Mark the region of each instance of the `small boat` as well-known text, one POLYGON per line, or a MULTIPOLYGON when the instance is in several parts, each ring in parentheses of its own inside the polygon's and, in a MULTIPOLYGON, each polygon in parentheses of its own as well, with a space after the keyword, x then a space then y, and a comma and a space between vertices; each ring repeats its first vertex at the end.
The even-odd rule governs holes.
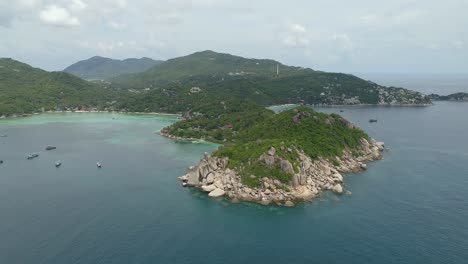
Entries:
POLYGON ((54 146, 48 146, 45 148, 47 151, 56 149, 56 147, 54 146))
POLYGON ((370 119, 369 122, 371 123, 375 123, 379 121, 376 119, 370 119))
POLYGON ((99 162, 97 162, 97 167, 100 168, 102 167, 102 164, 99 162))
POLYGON ((340 110, 340 112, 344 112, 344 110, 340 110))
POLYGON ((2 160, 0 160, 0 164, 3 164, 4 161, 2 160))
POLYGON ((5 134, 1 134, 0 137, 7 137, 7 135, 5 134))
POLYGON ((33 153, 34 154, 29 154, 27 157, 28 160, 33 159, 39 156, 39 154, 33 153))
POLYGON ((59 160, 55 162, 55 167, 60 167, 62 163, 61 162, 60 160, 59 160))

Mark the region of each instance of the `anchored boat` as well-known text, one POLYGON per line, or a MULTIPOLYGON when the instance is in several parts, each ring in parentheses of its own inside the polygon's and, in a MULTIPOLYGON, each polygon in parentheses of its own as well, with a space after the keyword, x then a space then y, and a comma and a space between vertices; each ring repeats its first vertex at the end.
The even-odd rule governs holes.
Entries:
POLYGON ((39 156, 39 154, 35 153, 31 154, 30 153, 27 157, 28 160, 33 159, 39 156))

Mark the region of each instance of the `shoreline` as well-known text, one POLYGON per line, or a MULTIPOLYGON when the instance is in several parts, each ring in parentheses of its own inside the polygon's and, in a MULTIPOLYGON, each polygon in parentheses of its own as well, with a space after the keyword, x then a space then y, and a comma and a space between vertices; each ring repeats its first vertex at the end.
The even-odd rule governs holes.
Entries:
POLYGON ((0 116, 0 119, 9 119, 26 117, 30 117, 35 115, 48 114, 54 114, 73 113, 104 113, 125 114, 147 115, 175 116, 182 118, 182 113, 175 113, 153 112, 133 112, 119 111, 97 110, 96 111, 92 110, 87 111, 83 110, 79 110, 75 111, 46 111, 38 113, 22 114, 15 114, 7 116, 4 115, 0 116))
MULTIPOLYGON (((20 113, 8 115, 1 115, 0 119, 14 118, 25 117, 29 117, 35 115, 39 115, 45 113, 111 113, 130 114, 153 115, 164 115, 169 116, 174 115, 179 117, 183 117, 183 113, 178 113, 156 112, 131 112, 115 110, 111 111, 107 110, 87 110, 65 111, 54 111, 50 110, 48 111, 32 113, 20 113)), ((328 107, 330 108, 345 107, 374 106, 375 107, 423 107, 434 106, 433 101, 429 104, 351 104, 347 105, 325 104, 305 104, 306 106, 313 107, 328 107)), ((296 106, 300 106, 300 104, 277 104, 273 105, 265 106, 265 108, 269 109, 275 107, 296 106)))
POLYGON ((170 134, 162 132, 162 131, 164 128, 157 132, 156 133, 163 137, 173 140, 178 141, 183 141, 198 142, 202 143, 203 142, 215 144, 219 144, 214 142, 204 140, 204 139, 191 138, 187 138, 170 135, 170 134))
POLYGON ((357 104, 341 105, 337 105, 317 104, 308 104, 305 106, 316 107, 327 107, 331 108, 340 107, 357 107, 364 106, 383 107, 426 107, 433 106, 433 105, 432 101, 430 104, 357 104))

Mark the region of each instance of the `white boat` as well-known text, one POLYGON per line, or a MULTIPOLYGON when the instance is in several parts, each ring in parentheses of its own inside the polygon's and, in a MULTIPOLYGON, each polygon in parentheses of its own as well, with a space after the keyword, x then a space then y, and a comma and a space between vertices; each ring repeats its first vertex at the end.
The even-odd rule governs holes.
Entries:
POLYGON ((39 154, 35 153, 31 154, 30 153, 27 157, 28 161, 29 160, 33 159, 39 156, 39 154))
POLYGON ((97 167, 100 168, 102 167, 102 164, 99 162, 97 162, 97 167))
POLYGON ((60 160, 59 160, 55 162, 55 167, 60 167, 62 163, 61 162, 60 160))

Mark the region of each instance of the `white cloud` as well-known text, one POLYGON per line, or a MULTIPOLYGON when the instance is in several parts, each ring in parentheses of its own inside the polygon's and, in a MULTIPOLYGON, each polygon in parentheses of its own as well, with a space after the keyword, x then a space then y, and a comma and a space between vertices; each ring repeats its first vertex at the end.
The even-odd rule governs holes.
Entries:
POLYGON ((128 46, 134 47, 136 44, 136 42, 132 41, 127 42, 123 41, 98 41, 97 43, 93 44, 94 43, 85 42, 79 43, 81 47, 84 47, 88 49, 94 49, 97 54, 106 55, 110 55, 117 53, 121 51, 128 46))
POLYGON ((309 40, 306 33, 307 31, 304 25, 293 23, 289 25, 288 31, 286 35, 283 39, 283 44, 288 47, 292 47, 297 48, 305 47, 309 44, 309 40))
POLYGON ((117 46, 113 43, 98 42, 96 48, 97 46, 97 50, 102 53, 109 53, 113 51, 116 47, 117 46))
POLYGON ((46 24, 54 26, 65 27, 78 26, 80 25, 80 21, 75 17, 65 8, 59 7, 55 5, 50 5, 40 12, 40 20, 46 24))
POLYGON ((116 0, 114 1, 113 1, 115 5, 119 8, 123 9, 123 8, 127 7, 127 3, 126 0, 116 0))
POLYGON ((28 8, 32 8, 38 6, 41 2, 41 0, 20 0, 19 2, 18 0, 20 7, 28 8))
POLYGON ((72 0, 71 7, 70 5, 71 10, 79 11, 85 9, 87 6, 87 4, 81 0, 72 0))
POLYGON ((305 47, 309 44, 309 40, 307 38, 299 36, 293 36, 289 35, 291 36, 286 36, 283 40, 283 44, 289 47, 305 47))
POLYGON ((304 33, 306 32, 306 28, 303 25, 299 24, 291 24, 290 29, 291 32, 296 33, 304 33))
POLYGON ((332 36, 333 41, 334 40, 337 41, 341 48, 346 51, 352 51, 354 47, 353 43, 350 38, 347 34, 336 34, 332 36))
POLYGON ((451 45, 455 48, 458 49, 462 49, 464 46, 464 42, 459 40, 454 40, 456 41, 452 41, 451 45))
POLYGON ((440 45, 436 43, 431 43, 427 45, 427 48, 431 50, 436 50, 440 49, 440 45))
POLYGON ((121 23, 114 21, 110 21, 109 24, 110 27, 116 30, 122 30, 127 28, 127 24, 123 23, 121 23))

